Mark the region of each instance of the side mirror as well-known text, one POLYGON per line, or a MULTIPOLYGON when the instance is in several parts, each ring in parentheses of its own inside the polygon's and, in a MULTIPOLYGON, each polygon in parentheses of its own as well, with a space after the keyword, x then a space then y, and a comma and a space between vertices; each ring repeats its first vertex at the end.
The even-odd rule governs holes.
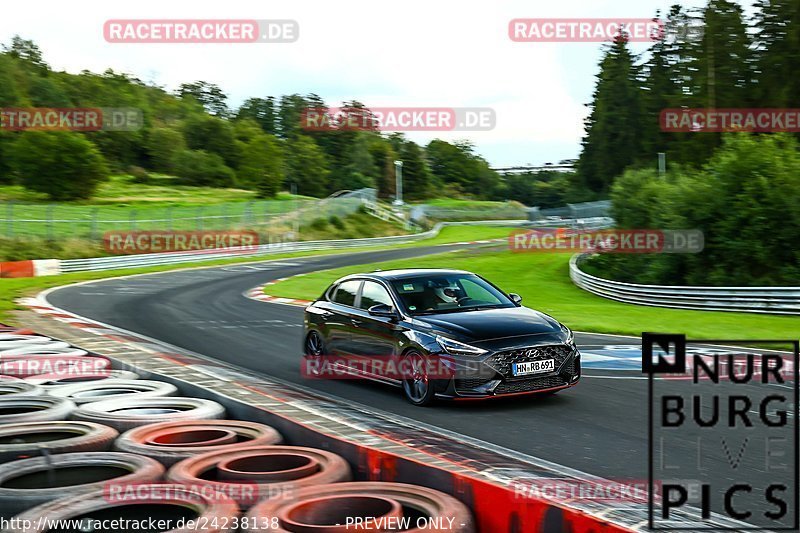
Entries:
POLYGON ((393 318, 397 318, 397 314, 392 306, 384 304, 380 304, 372 306, 368 309, 368 313, 372 316, 380 317, 393 318))
POLYGON ((522 298, 519 294, 515 293, 509 293, 508 295, 512 301, 516 304, 520 304, 522 302, 522 298))

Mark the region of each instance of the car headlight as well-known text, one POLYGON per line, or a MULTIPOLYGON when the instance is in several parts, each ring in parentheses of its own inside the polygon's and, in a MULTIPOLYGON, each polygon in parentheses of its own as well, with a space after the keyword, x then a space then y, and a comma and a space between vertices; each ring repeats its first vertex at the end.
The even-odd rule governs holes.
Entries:
POLYGON ((562 331, 566 333, 567 334, 567 338, 565 341, 566 344, 574 346, 575 342, 574 341, 574 334, 572 330, 566 326, 562 324, 561 325, 562 331))
POLYGON ((440 336, 436 336, 436 341, 442 348, 447 353, 455 355, 478 356, 488 352, 483 349, 440 336))

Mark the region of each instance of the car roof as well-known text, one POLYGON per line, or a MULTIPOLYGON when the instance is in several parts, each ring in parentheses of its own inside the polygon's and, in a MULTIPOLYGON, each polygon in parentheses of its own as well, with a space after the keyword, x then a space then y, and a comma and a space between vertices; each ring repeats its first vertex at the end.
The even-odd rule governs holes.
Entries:
POLYGON ((463 270, 447 269, 425 268, 408 268, 404 269, 396 269, 375 271, 367 273, 352 274, 338 280, 343 281, 352 278, 365 278, 391 280, 402 278, 426 276, 432 275, 461 274, 473 274, 463 270))

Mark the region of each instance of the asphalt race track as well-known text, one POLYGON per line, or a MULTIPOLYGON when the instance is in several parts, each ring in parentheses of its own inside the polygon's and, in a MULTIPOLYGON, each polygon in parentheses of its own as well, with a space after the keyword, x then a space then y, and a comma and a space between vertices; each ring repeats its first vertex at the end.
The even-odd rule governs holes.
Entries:
MULTIPOLYGON (((310 381, 300 377, 302 308, 247 299, 242 292, 270 280, 328 268, 424 255, 468 246, 423 247, 288 259, 279 261, 208 268, 95 282, 56 290, 47 299, 57 307, 223 361, 354 402, 409 418, 613 480, 647 480, 647 382, 641 373, 639 339, 578 333, 576 337, 584 357, 584 376, 578 386, 548 398, 521 397, 480 402, 439 403, 429 408, 417 408, 405 401, 400 390, 388 386, 350 380, 310 381)), ((784 476, 791 486, 791 475, 765 471, 763 455, 746 453, 733 474, 720 467, 719 437, 715 449, 697 449, 695 434, 714 440, 714 428, 690 431, 673 446, 670 461, 691 468, 704 459, 715 465, 707 475, 713 480, 743 476, 757 486, 784 476)), ((503 280, 496 280, 504 290, 513 292, 514 286, 503 280)), ((729 442, 730 447, 738 450, 739 442, 729 442)))

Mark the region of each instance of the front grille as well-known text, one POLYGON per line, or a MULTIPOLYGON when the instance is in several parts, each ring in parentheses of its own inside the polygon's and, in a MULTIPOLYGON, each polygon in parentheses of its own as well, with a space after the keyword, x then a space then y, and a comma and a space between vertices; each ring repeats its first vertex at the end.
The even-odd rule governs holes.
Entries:
POLYGON ((515 393, 520 392, 526 392, 563 386, 568 383, 560 376, 551 376, 542 378, 530 379, 515 381, 505 381, 500 383, 494 390, 495 394, 515 393))
POLYGON ((555 359, 555 369, 558 370, 570 354, 571 348, 562 344, 560 345, 550 345, 516 349, 499 352, 486 361, 492 367, 500 374, 505 377, 513 377, 512 372, 512 364, 543 359, 555 359))
POLYGON ((480 386, 488 382, 488 380, 484 378, 470 378, 466 379, 455 379, 455 386, 456 390, 463 391, 470 390, 480 386))

